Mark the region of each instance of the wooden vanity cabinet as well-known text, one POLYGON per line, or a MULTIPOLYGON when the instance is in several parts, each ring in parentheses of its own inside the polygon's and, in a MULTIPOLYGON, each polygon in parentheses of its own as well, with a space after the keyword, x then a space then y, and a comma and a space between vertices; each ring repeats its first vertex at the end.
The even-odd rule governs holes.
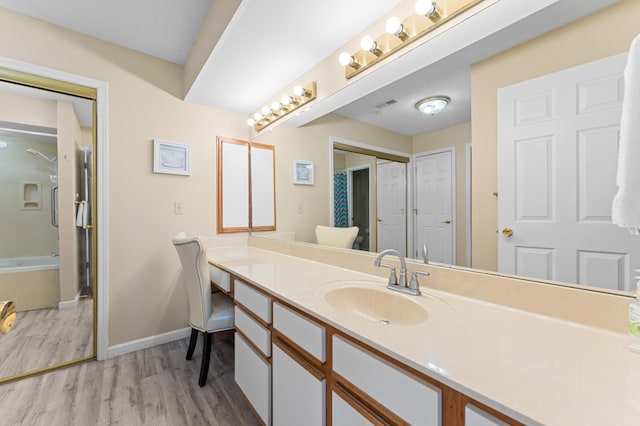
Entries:
MULTIPOLYGON (((371 347, 252 285, 232 276, 229 285, 235 301, 235 381, 264 425, 298 425, 321 426, 400 425, 404 424, 458 426, 497 426, 522 424, 401 363, 371 347)), ((216 272, 216 284, 225 283, 224 271, 212 271, 212 280, 216 272)))

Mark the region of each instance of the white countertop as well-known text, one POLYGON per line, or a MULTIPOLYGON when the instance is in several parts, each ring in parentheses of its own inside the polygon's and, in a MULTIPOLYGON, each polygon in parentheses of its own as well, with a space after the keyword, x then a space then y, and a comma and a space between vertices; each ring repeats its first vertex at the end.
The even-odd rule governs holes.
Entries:
POLYGON ((252 247, 241 246, 208 249, 209 261, 258 286, 278 297, 439 381, 526 424, 565 425, 640 425, 640 355, 627 349, 627 336, 439 291, 429 289, 429 277, 420 277, 422 296, 403 296, 422 305, 428 312, 428 320, 415 325, 386 325, 340 313, 325 301, 323 295, 326 290, 341 285, 335 281, 358 280, 365 285, 385 289, 386 281, 376 276, 252 247))

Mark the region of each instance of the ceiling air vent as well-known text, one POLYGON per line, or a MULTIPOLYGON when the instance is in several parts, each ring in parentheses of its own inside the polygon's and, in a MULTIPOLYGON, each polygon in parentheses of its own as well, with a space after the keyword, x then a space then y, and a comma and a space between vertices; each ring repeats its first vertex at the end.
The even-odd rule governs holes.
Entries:
POLYGON ((382 109, 392 105, 398 102, 397 100, 393 99, 388 101, 387 101, 376 106, 374 107, 377 109, 382 109))

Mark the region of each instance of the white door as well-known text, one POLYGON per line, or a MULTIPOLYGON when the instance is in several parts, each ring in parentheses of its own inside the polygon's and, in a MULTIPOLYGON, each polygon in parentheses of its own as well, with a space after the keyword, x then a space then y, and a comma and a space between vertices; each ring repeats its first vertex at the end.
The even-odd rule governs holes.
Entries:
POLYGON ((390 248, 398 250, 404 257, 406 254, 406 179, 405 174, 406 164, 402 163, 380 160, 377 164, 377 234, 378 242, 377 247, 379 251, 390 248))
POLYGON ((625 230, 611 224, 611 208, 616 189, 617 156, 623 89, 623 73, 627 55, 618 55, 500 89, 498 93, 498 178, 499 271, 507 273, 629 291, 633 268, 639 268, 640 240, 625 230))
POLYGON ((416 197, 415 201, 416 227, 415 249, 412 257, 422 258, 422 245, 427 244, 429 261, 451 264, 455 264, 454 223, 454 210, 453 201, 454 179, 453 148, 418 156, 415 163, 416 179, 416 197))

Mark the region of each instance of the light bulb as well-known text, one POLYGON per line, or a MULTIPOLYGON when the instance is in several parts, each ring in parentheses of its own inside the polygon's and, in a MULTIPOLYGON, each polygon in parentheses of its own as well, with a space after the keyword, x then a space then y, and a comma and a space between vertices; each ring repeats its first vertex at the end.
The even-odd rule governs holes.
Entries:
POLYGON ((428 17, 433 23, 439 20, 441 16, 436 3, 431 0, 417 0, 415 6, 415 12, 416 14, 428 17))
POLYGON ((376 56, 381 56, 382 52, 378 47, 377 43, 373 39, 372 37, 367 35, 368 36, 364 36, 361 40, 360 46, 362 50, 368 51, 372 53, 376 56))
POLYGON ((395 17, 392 17, 387 20, 386 25, 386 29, 387 33, 391 34, 397 37, 401 40, 404 41, 409 38, 409 36, 399 18, 395 17))
POLYGON ((395 17, 390 17, 386 22, 386 29, 387 33, 394 35, 397 35, 403 31, 403 26, 399 18, 395 17))
POLYGON ((428 16, 432 14, 435 10, 435 3, 434 3, 430 0, 417 0, 415 6, 415 13, 419 15, 426 16, 428 16))
POLYGON ((273 101, 271 105, 271 110, 275 112, 282 110, 282 105, 281 103, 277 101, 273 101))
POLYGON ((347 52, 342 52, 339 57, 339 61, 340 65, 345 66, 349 66, 354 64, 355 60, 351 54, 347 52))
POLYGON ((286 107, 290 105, 293 101, 291 97, 287 95, 283 95, 281 99, 281 104, 286 107))
POLYGON ((258 122, 262 121, 264 117, 261 113, 257 112, 255 113, 254 113, 253 117, 256 122, 258 122))
POLYGON ((376 49, 377 45, 376 43, 371 36, 367 35, 361 39, 360 46, 362 50, 368 51, 372 51, 376 49))
POLYGON ((296 85, 295 87, 294 85, 293 91, 294 95, 301 97, 302 96, 306 96, 306 91, 302 86, 298 85, 296 85))
POLYGON ((272 110, 269 107, 265 106, 261 109, 261 111, 264 116, 268 116, 272 114, 272 110))
POLYGON ((247 125, 250 127, 251 127, 255 126, 256 122, 253 118, 249 118, 247 121, 247 125))

